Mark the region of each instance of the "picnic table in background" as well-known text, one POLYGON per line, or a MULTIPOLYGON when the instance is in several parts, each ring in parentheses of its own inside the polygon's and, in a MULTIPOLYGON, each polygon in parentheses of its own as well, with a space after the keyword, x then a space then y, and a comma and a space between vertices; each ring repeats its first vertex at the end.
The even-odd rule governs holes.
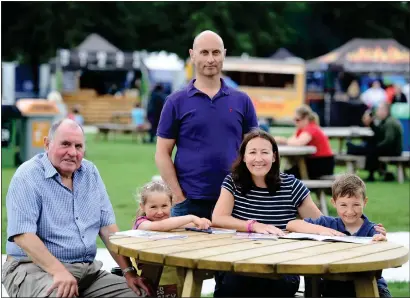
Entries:
POLYGON ((175 239, 155 240, 144 238, 137 238, 122 236, 111 236, 108 247, 112 251, 123 256, 135 258, 137 262, 144 263, 143 276, 152 278, 154 285, 158 285, 162 270, 164 265, 177 267, 178 276, 184 280, 182 289, 179 289, 178 297, 200 297, 203 280, 213 278, 214 271, 228 271, 251 276, 275 279, 284 274, 291 274, 302 275, 313 279, 311 293, 313 297, 317 296, 317 280, 321 277, 338 280, 354 280, 357 297, 379 297, 376 281, 377 271, 389 268, 399 267, 408 261, 408 249, 401 245, 389 242, 382 242, 363 244, 284 239, 268 240, 234 239, 232 234, 211 234, 183 231, 172 231, 171 234, 181 234, 189 236, 183 239, 175 239))
POLYGON ((343 150, 344 140, 348 138, 353 139, 365 139, 373 136, 374 134, 372 130, 370 128, 366 127, 358 127, 353 126, 351 127, 323 127, 322 129, 325 135, 330 139, 339 139, 338 153, 341 154, 343 150))
POLYGON ((299 168, 300 173, 302 179, 308 180, 309 178, 305 160, 305 157, 311 155, 315 153, 317 149, 313 146, 296 146, 282 145, 278 145, 278 148, 280 157, 284 157, 288 159, 295 159, 296 162, 299 168))

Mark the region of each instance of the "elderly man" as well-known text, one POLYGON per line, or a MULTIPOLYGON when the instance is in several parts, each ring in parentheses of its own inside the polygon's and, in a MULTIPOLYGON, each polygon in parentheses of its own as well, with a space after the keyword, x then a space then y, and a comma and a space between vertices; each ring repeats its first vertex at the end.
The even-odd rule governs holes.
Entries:
POLYGON ((356 145, 350 142, 347 143, 347 153, 355 155, 366 155, 366 163, 365 168, 369 171, 369 175, 366 181, 369 182, 375 181, 374 174, 378 169, 384 176, 384 181, 394 181, 394 176, 392 173, 386 172, 384 168, 380 166, 378 159, 379 156, 400 156, 402 152, 402 144, 403 132, 400 122, 390 116, 390 106, 386 103, 381 103, 378 107, 376 111, 377 120, 375 121, 370 112, 365 113, 362 120, 365 125, 370 127, 373 131, 374 135, 368 142, 358 145, 356 145), (379 122, 377 126, 375 122, 379 122))
POLYGON ((2 269, 2 281, 10 297, 42 297, 46 296, 59 297, 137 297, 152 293, 152 289, 147 281, 137 275, 129 259, 111 252, 112 256, 121 268, 125 278, 103 271, 101 262, 95 260, 96 250, 96 238, 98 233, 107 246, 110 233, 118 231, 113 210, 105 186, 95 165, 89 161, 83 159, 85 148, 84 134, 82 128, 74 121, 66 119, 53 124, 48 135, 45 139, 45 153, 39 154, 23 164, 18 168, 11 181, 6 199, 8 224, 7 229, 7 260, 2 269))
POLYGON ((222 78, 221 72, 226 52, 222 38, 217 34, 211 31, 204 31, 194 39, 193 48, 189 50, 191 60, 195 67, 195 79, 190 82, 187 87, 170 95, 167 99, 162 112, 157 132, 156 164, 164 181, 169 185, 175 196, 175 205, 172 211, 173 216, 191 214, 211 219, 212 211, 219 196, 223 180, 229 172, 243 138, 252 128, 258 127, 257 119, 253 105, 249 97, 244 93, 229 87, 222 78), (175 167, 171 157, 175 144, 177 148, 175 159, 175 167))

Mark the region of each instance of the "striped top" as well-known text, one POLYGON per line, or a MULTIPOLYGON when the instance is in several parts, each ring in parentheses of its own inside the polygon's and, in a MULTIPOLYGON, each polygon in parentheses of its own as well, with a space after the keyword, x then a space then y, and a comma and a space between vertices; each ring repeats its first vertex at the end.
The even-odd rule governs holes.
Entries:
POLYGON ((59 260, 66 263, 87 262, 94 261, 97 249, 96 244, 97 237, 101 227, 115 224, 115 215, 102 179, 95 165, 87 160, 83 159, 80 168, 74 172, 73 181, 73 191, 66 187, 62 182, 61 177, 54 167, 45 153, 40 153, 21 165, 16 171, 11 181, 6 198, 7 214, 7 240, 6 248, 7 254, 17 259, 21 259, 27 257, 26 253, 13 241, 15 236, 24 233, 33 233, 37 235, 51 253, 59 260))
POLYGON ((299 180, 292 175, 280 173, 281 184, 279 189, 274 195, 270 194, 267 188, 260 188, 255 186, 245 195, 241 193, 239 186, 235 184, 230 173, 224 180, 222 187, 231 192, 234 197, 234 206, 232 212, 232 217, 243 220, 255 220, 261 223, 273 225, 280 229, 285 230, 288 221, 296 219, 297 209, 310 192, 308 188, 299 180))

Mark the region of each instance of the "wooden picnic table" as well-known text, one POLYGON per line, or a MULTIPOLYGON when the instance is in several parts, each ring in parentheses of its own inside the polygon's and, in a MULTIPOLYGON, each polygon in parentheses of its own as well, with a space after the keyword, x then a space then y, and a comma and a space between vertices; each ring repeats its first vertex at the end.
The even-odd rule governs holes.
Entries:
POLYGON ((354 139, 358 139, 358 138, 362 139, 371 137, 375 134, 374 133, 370 128, 366 127, 358 127, 353 126, 351 127, 323 127, 322 129, 326 136, 330 139, 337 139, 339 140, 338 151, 339 154, 342 153, 344 142, 345 139, 349 138, 354 139))
POLYGON ((317 151, 316 147, 312 146, 296 146, 282 145, 278 145, 278 149, 280 157, 292 158, 296 160, 297 165, 298 165, 301 176, 301 178, 306 180, 309 179, 307 168, 306 166, 305 157, 315 153, 317 151))
POLYGON ((320 277, 339 280, 354 280, 357 297, 379 297, 375 276, 379 270, 401 266, 408 261, 409 250, 401 245, 389 242, 381 242, 365 244, 354 244, 348 243, 282 239, 276 240, 264 240, 234 239, 231 234, 218 235, 174 230, 173 234, 184 234, 189 238, 155 240, 114 235, 110 237, 109 250, 121 255, 134 258, 139 262, 144 263, 143 276, 152 278, 154 285, 158 285, 162 270, 164 265, 176 267, 178 276, 183 281, 183 287, 178 294, 179 297, 200 297, 203 279, 213 278, 214 271, 228 271, 251 276, 270 278, 274 279, 283 274, 293 274, 313 278, 311 296, 317 296, 317 282, 320 277))

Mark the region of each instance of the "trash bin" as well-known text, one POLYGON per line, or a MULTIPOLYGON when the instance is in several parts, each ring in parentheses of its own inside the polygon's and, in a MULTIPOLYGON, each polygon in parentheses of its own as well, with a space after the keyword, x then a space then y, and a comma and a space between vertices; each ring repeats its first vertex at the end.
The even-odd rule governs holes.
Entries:
POLYGON ((16 106, 24 117, 23 119, 21 140, 20 157, 23 163, 39 153, 44 152, 44 137, 47 136, 55 116, 59 111, 55 103, 44 99, 21 99, 17 101, 16 106))
POLYGON ((13 167, 17 167, 21 163, 20 156, 20 145, 21 137, 22 117, 23 117, 18 109, 15 105, 2 105, 1 111, 2 115, 1 123, 2 127, 1 135, 1 139, 2 167, 7 168, 13 167))
POLYGON ((396 103, 391 105, 391 116, 399 120, 402 126, 403 132, 403 151, 410 151, 410 104, 404 103, 396 103))

